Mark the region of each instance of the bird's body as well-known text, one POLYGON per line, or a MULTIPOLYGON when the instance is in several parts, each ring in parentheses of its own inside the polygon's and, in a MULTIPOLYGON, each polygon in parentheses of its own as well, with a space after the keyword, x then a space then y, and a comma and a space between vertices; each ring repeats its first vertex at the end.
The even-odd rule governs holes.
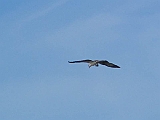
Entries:
POLYGON ((99 64, 103 65, 114 68, 121 68, 119 66, 109 62, 106 60, 91 60, 87 59, 87 60, 73 61, 72 62, 68 61, 70 63, 82 63, 80 62, 88 63, 89 69, 91 66, 95 66, 98 67, 99 64))

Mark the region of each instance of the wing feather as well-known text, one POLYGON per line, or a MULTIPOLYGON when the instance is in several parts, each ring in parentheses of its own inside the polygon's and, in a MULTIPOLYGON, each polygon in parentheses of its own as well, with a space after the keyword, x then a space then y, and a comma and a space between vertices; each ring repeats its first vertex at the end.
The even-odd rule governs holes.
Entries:
POLYGON ((103 61, 98 61, 99 64, 103 65, 114 68, 121 68, 119 66, 109 62, 105 60, 101 60, 103 61))
POLYGON ((82 62, 89 63, 93 61, 88 59, 87 60, 83 60, 75 61, 67 61, 70 63, 81 63, 82 62))

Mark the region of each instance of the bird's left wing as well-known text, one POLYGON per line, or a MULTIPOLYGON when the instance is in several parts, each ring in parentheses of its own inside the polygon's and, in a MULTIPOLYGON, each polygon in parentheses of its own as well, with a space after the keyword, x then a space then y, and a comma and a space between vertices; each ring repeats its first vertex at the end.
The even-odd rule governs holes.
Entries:
POLYGON ((107 67, 117 68, 121 68, 119 66, 109 62, 105 60, 100 60, 102 61, 98 61, 99 64, 109 66, 107 67))
POLYGON ((68 61, 70 63, 81 63, 82 62, 89 63, 93 61, 88 59, 86 60, 73 61, 72 62, 68 61))

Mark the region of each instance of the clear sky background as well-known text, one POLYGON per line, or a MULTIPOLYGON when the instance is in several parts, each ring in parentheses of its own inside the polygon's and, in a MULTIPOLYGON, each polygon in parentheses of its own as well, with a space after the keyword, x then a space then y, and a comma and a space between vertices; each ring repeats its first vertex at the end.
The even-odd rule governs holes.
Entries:
POLYGON ((160 0, 67 0, 13 0, 1 0, 0 3, 0 75, 0 119, 3 120, 160 120, 160 0), (114 69, 103 66, 88 68, 88 64, 68 64, 68 60, 80 60, 82 59, 98 59, 107 60, 120 66, 122 69, 114 69))

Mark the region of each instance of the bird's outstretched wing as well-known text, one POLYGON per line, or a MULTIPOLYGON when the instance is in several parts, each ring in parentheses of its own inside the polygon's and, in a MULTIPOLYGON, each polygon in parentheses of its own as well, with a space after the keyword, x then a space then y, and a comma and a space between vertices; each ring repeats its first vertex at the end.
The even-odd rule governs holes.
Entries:
POLYGON ((88 59, 86 60, 74 61, 70 62, 70 61, 67 62, 71 63, 81 63, 82 62, 89 63, 93 61, 88 59))
POLYGON ((109 62, 105 60, 101 60, 103 61, 98 61, 99 64, 109 66, 107 67, 117 68, 121 68, 119 66, 109 62))

